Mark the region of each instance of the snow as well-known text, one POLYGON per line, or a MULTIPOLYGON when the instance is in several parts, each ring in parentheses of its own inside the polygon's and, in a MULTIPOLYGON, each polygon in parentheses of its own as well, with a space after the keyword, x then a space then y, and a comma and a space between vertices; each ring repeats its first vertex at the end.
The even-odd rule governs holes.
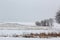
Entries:
POLYGON ((0 24, 12 23, 15 23, 25 25, 35 26, 35 22, 1 22, 0 24))
POLYGON ((54 21, 52 29, 59 31, 60 31, 60 24, 59 24, 55 22, 54 21))
POLYGON ((55 38, 14 38, 10 37, 12 38, 6 37, 7 38, 1 37, 0 36, 0 40, 60 40, 60 38, 59 37, 55 38))
MULTIPOLYGON (((4 28, 3 30, 0 29, 0 35, 8 35, 8 36, 16 35, 17 33, 18 35, 22 35, 22 34, 30 34, 30 33, 46 33, 47 34, 48 33, 54 32, 55 33, 55 32, 57 33, 60 32, 60 24, 55 23, 53 25, 54 25, 52 28, 49 27, 49 29, 47 28, 47 29, 41 29, 41 30, 8 30, 7 28, 6 29, 4 28), (4 29, 5 29, 5 30, 4 29)), ((23 38, 23 37, 0 37, 0 40, 60 40, 60 37, 57 37, 55 38, 55 37, 54 38, 23 38)), ((30 25, 36 25, 34 23, 19 23, 24 25, 29 25, 29 29, 30 27, 33 28, 36 26, 32 27, 30 25)), ((28 29, 26 28, 28 26, 24 27, 25 28, 28 29)), ((23 28, 23 27, 20 27, 20 28, 23 28)), ((38 28, 36 27, 38 29, 39 27, 38 28)), ((44 28, 44 27, 41 27, 44 28)), ((10 28, 12 28, 10 27, 10 28)), ((13 27, 14 28, 14 27, 13 27)))
POLYGON ((15 35, 20 35, 33 33, 35 34, 38 33, 38 34, 43 33, 47 33, 45 34, 49 33, 53 33, 51 32, 58 33, 60 32, 60 31, 52 30, 0 30, 0 37, 1 35, 5 36, 4 35, 13 37, 11 36, 15 35))
MULTIPOLYGON (((45 32, 45 33, 52 32, 57 32, 54 30, 55 31, 51 30, 0 30, 0 35, 10 35, 10 36, 15 34, 19 34, 17 35, 22 34, 34 33, 38 33, 45 32)), ((60 38, 59 37, 53 38, 29 38, 17 37, 0 37, 0 40, 60 40, 60 38)))
POLYGON ((60 28, 60 24, 59 24, 55 22, 53 25, 54 25, 54 28, 60 28))

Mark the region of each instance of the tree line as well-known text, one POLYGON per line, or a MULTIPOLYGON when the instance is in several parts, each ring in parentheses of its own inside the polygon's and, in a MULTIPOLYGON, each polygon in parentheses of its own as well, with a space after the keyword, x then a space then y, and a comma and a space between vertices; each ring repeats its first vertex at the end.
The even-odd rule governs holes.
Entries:
POLYGON ((51 17, 50 19, 46 19, 39 22, 40 21, 36 21, 35 24, 38 26, 53 26, 53 19, 51 17))
MULTIPOLYGON (((54 20, 51 18, 49 19, 42 20, 40 21, 41 22, 37 21, 34 23, 38 26, 53 26, 53 24, 54 20)), ((56 21, 56 23, 60 24, 60 11, 59 9, 56 13, 55 19, 56 21)))

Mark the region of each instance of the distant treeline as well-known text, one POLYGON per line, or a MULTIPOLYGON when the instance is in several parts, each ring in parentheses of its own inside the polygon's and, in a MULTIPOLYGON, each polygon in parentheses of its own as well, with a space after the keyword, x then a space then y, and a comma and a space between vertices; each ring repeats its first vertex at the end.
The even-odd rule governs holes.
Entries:
POLYGON ((53 19, 51 17, 50 19, 46 19, 39 22, 40 21, 36 21, 35 24, 38 26, 53 26, 53 19))

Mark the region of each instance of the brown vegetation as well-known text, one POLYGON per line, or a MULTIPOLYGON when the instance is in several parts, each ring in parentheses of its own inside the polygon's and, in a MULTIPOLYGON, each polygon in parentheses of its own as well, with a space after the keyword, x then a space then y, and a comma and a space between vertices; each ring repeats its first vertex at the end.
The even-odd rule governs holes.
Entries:
POLYGON ((60 37, 60 33, 50 33, 46 34, 46 33, 34 34, 32 33, 30 34, 26 35, 28 34, 24 35, 23 36, 23 37, 30 38, 37 38, 35 37, 43 38, 54 37, 60 37))
POLYGON ((33 33, 20 35, 15 34, 11 36, 7 35, 0 35, 0 37, 20 37, 31 38, 44 38, 55 37, 60 37, 60 33, 55 33, 51 32, 53 33, 49 33, 45 34, 47 33, 43 33, 37 34, 39 33, 33 33))

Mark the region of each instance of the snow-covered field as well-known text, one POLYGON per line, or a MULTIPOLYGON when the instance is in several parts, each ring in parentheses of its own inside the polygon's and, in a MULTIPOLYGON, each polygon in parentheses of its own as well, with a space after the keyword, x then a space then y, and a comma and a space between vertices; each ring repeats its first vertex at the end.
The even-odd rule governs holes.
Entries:
POLYGON ((52 27, 45 27, 39 26, 41 27, 37 26, 33 26, 27 25, 23 26, 25 25, 18 27, 1 27, 0 25, 0 40, 60 40, 60 37, 55 37, 53 38, 54 37, 50 38, 30 38, 18 37, 13 37, 13 35, 20 35, 33 33, 39 33, 37 34, 42 33, 47 33, 45 34, 49 33, 53 33, 52 32, 56 33, 60 33, 60 28, 59 24, 54 23, 54 26, 52 27), (27 30, 26 31, 26 29, 27 29, 27 30), (28 29, 29 29, 29 30, 28 31, 28 29), (32 29, 33 29, 33 30, 32 31, 32 29))
POLYGON ((38 26, 37 26, 33 23, 25 23, 27 24, 23 23, 0 23, 0 29, 4 29, 13 30, 11 29, 16 30, 37 30, 46 29, 50 29, 50 27, 38 26), (30 25, 29 26, 29 24, 30 24, 30 25))
POLYGON ((10 37, 12 38, 6 37, 7 38, 1 37, 0 40, 60 40, 60 38, 59 37, 55 38, 14 38, 10 37))
POLYGON ((30 38, 18 37, 13 37, 13 35, 21 35, 33 33, 47 33, 45 34, 53 32, 56 33, 60 32, 60 31, 54 29, 50 29, 48 30, 0 30, 0 37, 1 35, 0 40, 60 40, 60 37, 48 38, 30 38), (5 36, 6 36, 6 37, 5 38, 5 36))
POLYGON ((50 33, 55 32, 53 33, 57 32, 56 33, 60 32, 60 31, 56 30, 52 30, 54 29, 50 30, 52 29, 48 30, 0 30, 0 35, 8 35, 19 34, 25 34, 36 33, 47 33, 45 34, 50 33))

